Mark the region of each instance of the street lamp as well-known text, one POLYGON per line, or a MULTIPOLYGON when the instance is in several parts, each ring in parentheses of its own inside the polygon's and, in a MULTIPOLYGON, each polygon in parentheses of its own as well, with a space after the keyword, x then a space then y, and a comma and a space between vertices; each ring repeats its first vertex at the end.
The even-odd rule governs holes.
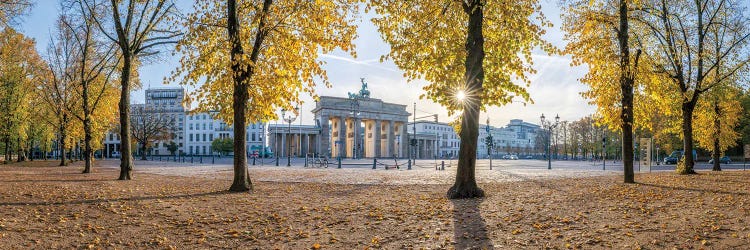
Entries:
POLYGON ((543 113, 540 118, 541 120, 541 125, 542 129, 544 129, 548 130, 547 142, 547 150, 548 166, 548 170, 551 170, 551 156, 550 158, 551 151, 550 153, 552 130, 557 126, 558 126, 560 120, 559 115, 556 115, 554 123, 550 121, 545 120, 545 117, 543 113))
MULTIPOLYGON (((297 117, 297 113, 299 112, 299 108, 300 107, 296 106, 293 112, 286 113, 287 109, 282 109, 281 111, 283 120, 288 123, 288 135, 291 136, 291 123, 295 121, 297 117)), ((288 161, 287 166, 290 167, 291 165, 291 159, 290 161, 291 155, 291 140, 290 143, 287 143, 287 151, 288 161)))
POLYGON ((492 170, 492 153, 494 146, 494 142, 493 138, 491 134, 491 131, 489 123, 489 117, 487 118, 486 131, 487 132, 486 143, 488 148, 489 166, 490 170, 492 170))
POLYGON ((351 103, 351 110, 350 114, 353 115, 352 128, 353 126, 353 141, 352 150, 353 152, 352 157, 353 159, 357 159, 357 155, 359 146, 358 137, 359 132, 358 129, 360 125, 358 121, 357 123, 357 118, 360 113, 359 108, 359 99, 356 97, 350 97, 351 103))

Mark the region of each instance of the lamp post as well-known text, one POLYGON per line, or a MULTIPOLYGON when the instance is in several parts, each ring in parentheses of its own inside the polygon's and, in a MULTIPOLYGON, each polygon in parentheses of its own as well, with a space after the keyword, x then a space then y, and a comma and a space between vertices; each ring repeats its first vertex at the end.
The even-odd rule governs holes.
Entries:
POLYGON ((492 170, 492 153, 494 145, 493 136, 492 138, 489 122, 489 117, 487 118, 486 131, 487 132, 486 143, 488 148, 489 166, 490 170, 492 170))
MULTIPOLYGON (((359 101, 358 97, 354 96, 350 96, 350 100, 351 110, 350 114, 353 115, 353 119, 352 124, 353 130, 352 159, 357 159, 358 147, 359 149, 358 134, 359 134, 358 129, 360 125, 357 121, 357 118, 360 113, 359 108, 359 101)), ((346 149, 343 150, 346 151, 346 149)))
POLYGON ((544 130, 545 127, 548 131, 547 142, 547 152, 548 166, 548 170, 551 170, 551 156, 550 158, 551 151, 550 153, 552 131, 559 123, 560 117, 559 119, 559 115, 556 115, 554 122, 546 120, 544 114, 542 114, 540 118, 541 120, 541 125, 544 130))
MULTIPOLYGON (((297 117, 297 113, 299 112, 299 108, 300 107, 296 106, 293 112, 286 113, 286 109, 281 109, 282 115, 282 119, 286 122, 288 123, 288 135, 291 136, 291 123, 295 121, 297 117)), ((290 143, 287 143, 287 152, 288 160, 287 167, 291 167, 291 140, 290 143)))

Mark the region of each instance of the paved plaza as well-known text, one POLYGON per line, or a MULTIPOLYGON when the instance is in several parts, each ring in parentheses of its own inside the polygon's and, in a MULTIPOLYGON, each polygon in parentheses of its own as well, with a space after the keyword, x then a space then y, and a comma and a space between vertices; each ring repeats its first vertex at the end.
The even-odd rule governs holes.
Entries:
MULTIPOLYGON (((275 159, 257 159, 252 166, 253 160, 249 159, 249 171, 254 181, 284 182, 310 182, 344 184, 386 184, 391 185, 414 184, 452 184, 454 180, 457 160, 417 160, 410 171, 406 160, 378 159, 373 170, 373 159, 344 159, 340 170, 336 161, 331 161, 327 168, 310 163, 305 168, 305 160, 300 158, 291 158, 291 166, 287 167, 287 158, 280 158, 278 166, 275 159), (435 170, 442 168, 444 163, 445 170, 435 170), (395 168, 396 163, 399 167, 395 168)), ((476 174, 478 183, 487 183, 560 178, 573 178, 622 174, 621 163, 609 161, 605 164, 606 170, 602 170, 602 162, 572 161, 553 161, 551 170, 547 170, 548 161, 536 160, 492 160, 492 170, 488 159, 480 159, 477 163, 476 174)), ((164 158, 145 161, 136 161, 136 172, 173 176, 190 176, 210 178, 225 178, 232 173, 232 157, 217 158, 205 157, 201 159, 188 157, 175 162, 173 158, 168 161, 164 158)), ((652 166, 652 172, 663 172, 674 171, 675 165, 652 166)), ((722 164, 723 170, 743 170, 743 163, 722 164)), ((105 160, 101 166, 109 168, 119 168, 119 160, 105 160)), ((704 162, 695 165, 698 171, 710 171, 711 165, 704 162)), ((639 168, 637 163, 635 167, 637 174, 639 168)))

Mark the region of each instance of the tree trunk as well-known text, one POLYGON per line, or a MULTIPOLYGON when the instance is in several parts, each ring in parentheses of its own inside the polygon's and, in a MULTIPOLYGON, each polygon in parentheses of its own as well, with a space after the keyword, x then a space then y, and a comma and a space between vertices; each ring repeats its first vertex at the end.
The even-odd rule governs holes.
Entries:
POLYGON ((716 133, 713 139, 713 166, 712 171, 721 171, 720 163, 721 151, 720 145, 721 127, 721 110, 717 99, 714 103, 714 111, 716 116, 714 121, 714 125, 716 133))
POLYGON ((463 10, 469 15, 467 38, 465 48, 467 55, 465 66, 466 96, 463 101, 463 113, 461 117, 460 142, 458 165, 455 182, 453 186, 448 190, 447 195, 450 199, 455 199, 483 197, 485 192, 477 186, 475 175, 476 153, 477 149, 479 112, 481 105, 481 94, 483 90, 484 71, 483 70, 483 60, 485 55, 483 46, 484 40, 482 31, 483 21, 483 6, 480 0, 471 0, 463 10))
POLYGON ((8 135, 6 135, 4 139, 5 148, 4 150, 5 156, 4 163, 8 163, 11 162, 11 155, 9 151, 10 149, 10 144, 9 140, 10 140, 8 135))
POLYGON ((629 40, 628 27, 629 29, 628 18, 627 0, 620 0, 619 7, 619 26, 618 39, 620 50, 620 84, 622 94, 621 99, 622 108, 621 115, 622 145, 622 152, 624 175, 624 183, 634 183, 633 152, 633 124, 634 120, 633 113, 633 90, 634 76, 630 69, 629 40))
POLYGON ((133 162, 131 150, 131 142, 129 108, 130 103, 129 98, 130 80, 132 64, 131 60, 132 56, 129 52, 123 54, 123 66, 121 72, 121 89, 119 106, 120 114, 120 136, 121 140, 120 145, 121 160, 120 169, 120 174, 118 180, 132 180, 131 173, 133 167, 133 162))
POLYGON ((690 101, 682 103, 682 116, 683 122, 682 126, 683 138, 683 154, 684 158, 683 167, 679 167, 676 169, 679 174, 697 174, 694 170, 694 159, 692 151, 693 151, 693 131, 692 127, 693 113, 695 106, 695 101, 690 101))
POLYGON ((21 162, 26 160, 25 152, 24 148, 21 144, 21 140, 20 136, 18 137, 17 138, 17 162, 21 162))
POLYGON ((145 143, 142 143, 141 152, 141 160, 147 160, 146 153, 147 149, 145 143))
MULTIPOLYGON (((246 122, 245 113, 247 108, 248 94, 248 88, 247 81, 252 74, 253 68, 252 64, 249 68, 244 68, 240 65, 239 60, 244 53, 240 36, 240 28, 236 0, 227 0, 227 12, 228 22, 227 24, 229 39, 231 46, 230 56, 232 61, 231 69, 233 73, 233 98, 234 156, 233 160, 234 170, 234 175, 233 182, 229 190, 233 192, 243 192, 252 190, 252 184, 247 171, 246 144, 246 122)), ((262 40, 264 39, 263 30, 265 23, 265 16, 268 12, 272 3, 272 0, 265 0, 263 6, 259 27, 257 31, 250 60, 256 62, 262 40)))
POLYGON ((89 114, 84 114, 84 120, 83 124, 84 126, 84 145, 83 156, 85 163, 85 167, 82 173, 92 173, 92 155, 93 157, 91 145, 92 137, 92 132, 90 116, 89 114))
MULTIPOLYGON (((58 144, 61 161, 59 166, 65 166, 67 165, 65 152, 66 139, 67 137, 65 125, 66 127, 67 123, 68 122, 63 122, 59 127, 60 139, 58 144)), ((67 121, 67 116, 65 113, 63 116, 63 121, 67 121)))

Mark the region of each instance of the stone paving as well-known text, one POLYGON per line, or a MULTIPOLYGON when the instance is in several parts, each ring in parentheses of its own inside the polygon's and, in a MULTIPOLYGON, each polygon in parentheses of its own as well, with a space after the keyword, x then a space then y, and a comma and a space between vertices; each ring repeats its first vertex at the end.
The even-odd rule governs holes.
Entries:
MULTIPOLYGON (((352 160, 350 159, 342 161, 342 168, 338 169, 335 160, 326 168, 310 165, 304 168, 304 159, 292 159, 290 168, 286 166, 287 159, 279 159, 279 167, 274 159, 266 159, 262 163, 259 158, 254 165, 248 166, 253 181, 285 182, 316 182, 342 184, 388 184, 393 185, 416 184, 453 184, 457 162, 453 160, 418 160, 409 171, 405 160, 398 160, 399 168, 395 168, 396 160, 379 160, 376 169, 372 169, 373 159, 352 160), (441 167, 444 161, 445 171, 436 170, 436 166, 441 167)), ((561 178, 572 178, 611 175, 622 175, 621 163, 608 162, 605 171, 601 162, 563 161, 553 161, 551 170, 547 169, 547 162, 539 160, 493 160, 493 169, 489 169, 489 160, 483 159, 477 161, 476 174, 478 183, 488 183, 561 178)), ((192 176, 206 178, 227 179, 232 173, 231 158, 204 159, 202 164, 196 157, 191 164, 189 158, 184 162, 164 161, 136 161, 135 173, 147 173, 172 176, 192 176)), ((118 168, 119 160, 103 160, 101 166, 105 167, 118 168)), ((653 171, 674 171, 674 165, 654 166, 653 171)), ((742 163, 723 167, 728 168, 742 169, 742 163)), ((707 164, 698 165, 697 169, 707 169, 707 164)))

